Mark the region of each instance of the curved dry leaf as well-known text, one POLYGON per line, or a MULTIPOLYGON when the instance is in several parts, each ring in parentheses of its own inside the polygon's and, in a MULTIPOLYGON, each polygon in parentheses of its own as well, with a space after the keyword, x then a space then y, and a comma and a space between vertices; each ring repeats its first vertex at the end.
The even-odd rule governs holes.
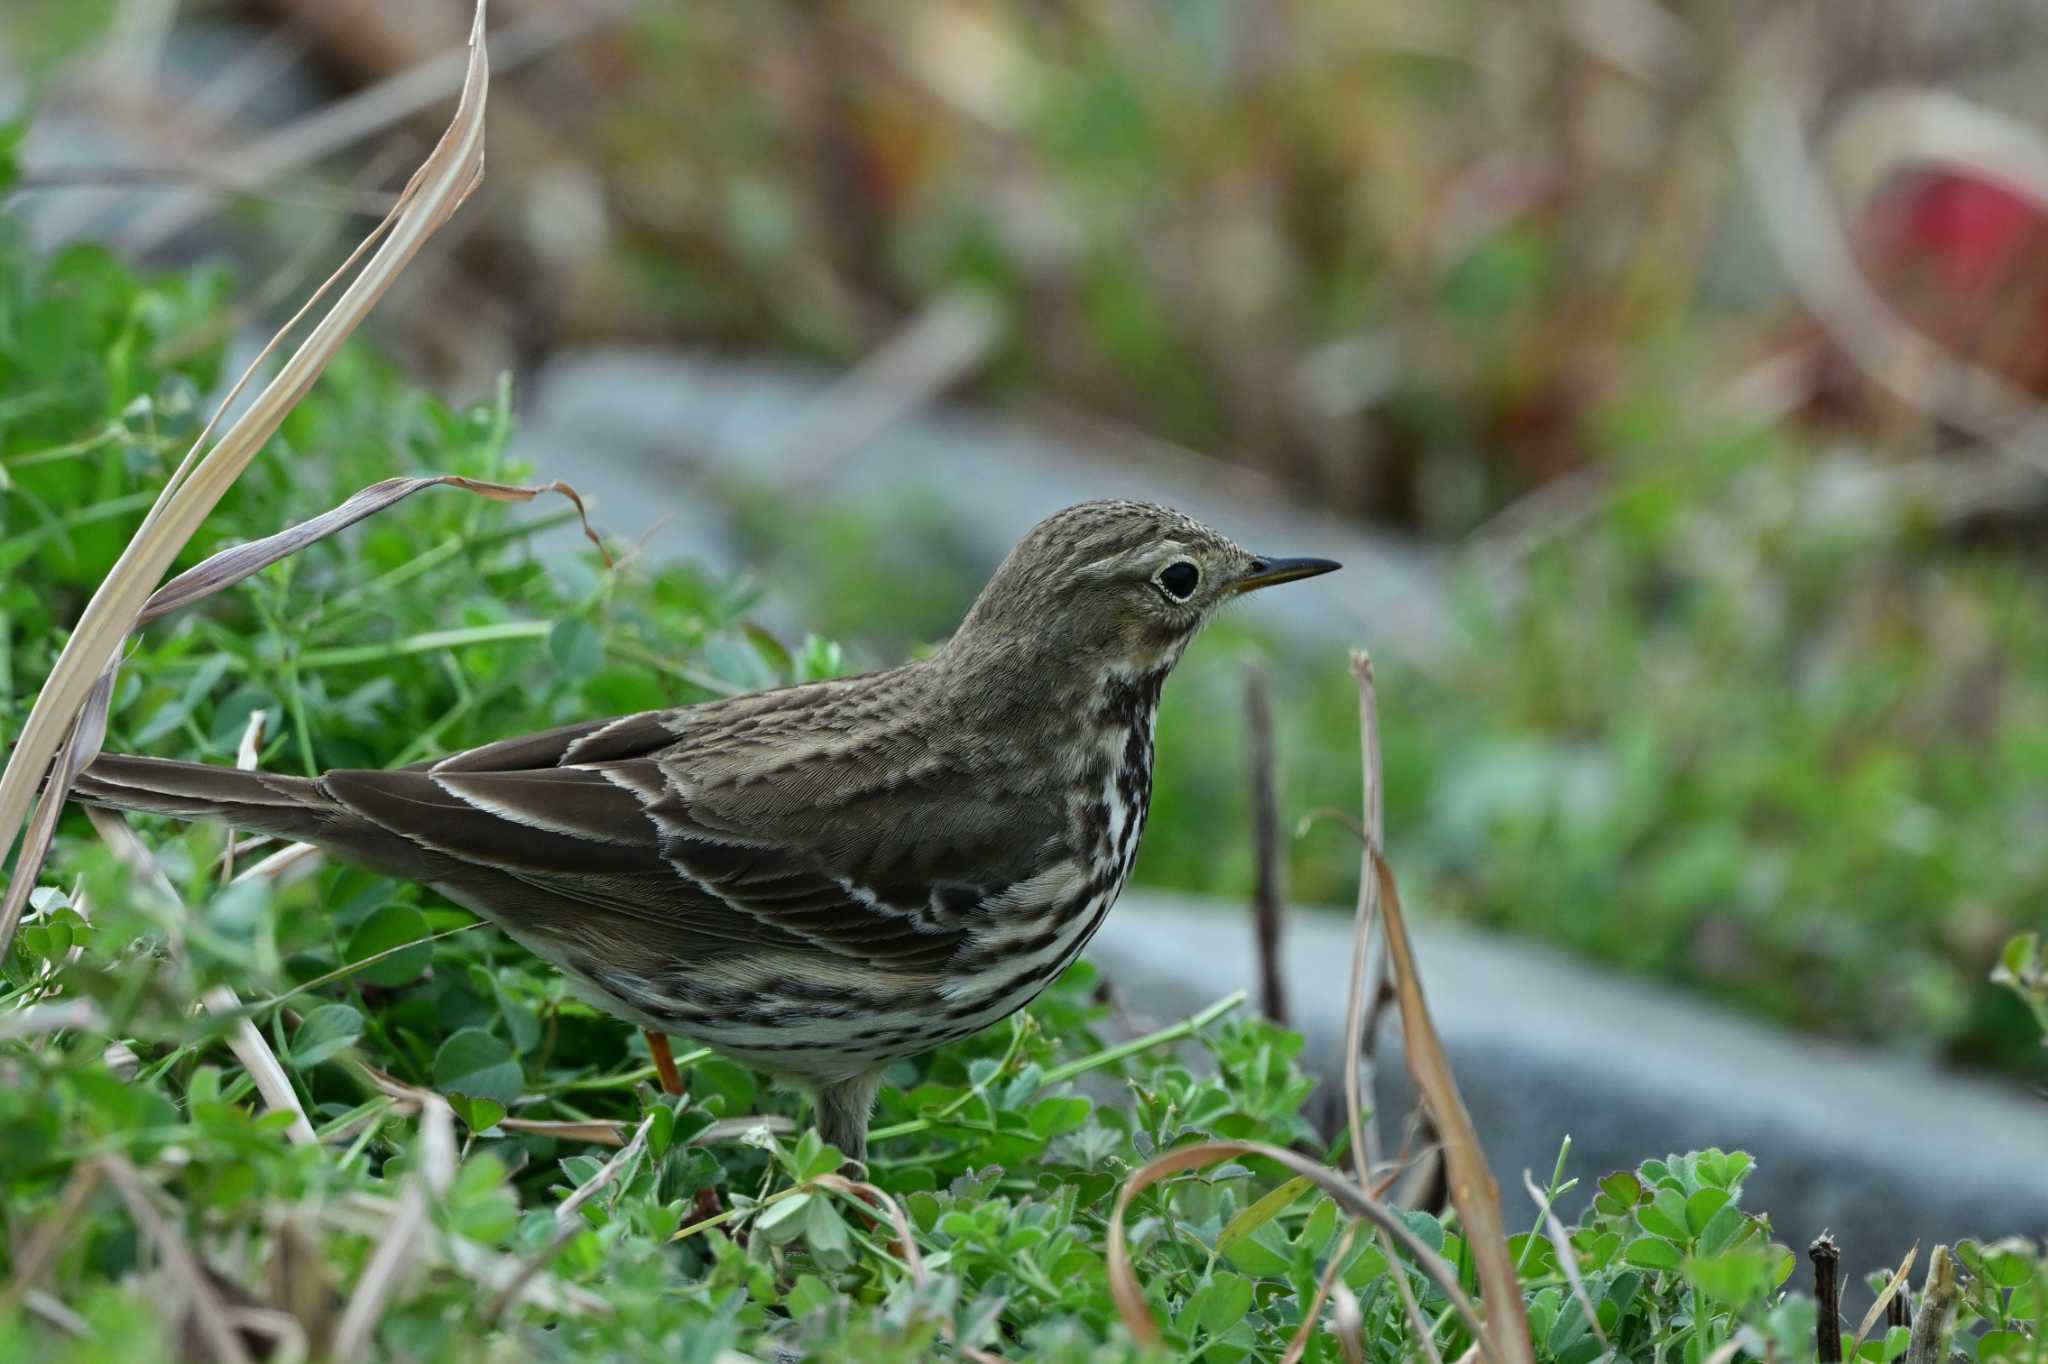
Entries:
POLYGON ((1136 1194, 1156 1181, 1234 1156, 1258 1156, 1306 1178, 1330 1195, 1345 1213, 1378 1226, 1439 1287, 1491 1360, 1494 1356, 1478 1311, 1460 1287, 1456 1270, 1419 1239, 1395 1213, 1332 1170, 1284 1148, 1258 1142, 1222 1141, 1197 1144, 1163 1153, 1132 1173, 1121 1187, 1109 1224, 1107 1270, 1112 1297, 1129 1332, 1143 1344, 1156 1347, 1162 1340, 1136 1279, 1125 1235, 1123 1218, 1136 1194))

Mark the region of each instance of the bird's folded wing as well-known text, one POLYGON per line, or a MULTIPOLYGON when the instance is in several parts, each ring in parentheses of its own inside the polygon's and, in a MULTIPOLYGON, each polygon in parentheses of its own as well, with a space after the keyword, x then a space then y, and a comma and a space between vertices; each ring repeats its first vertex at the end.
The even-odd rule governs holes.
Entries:
POLYGON ((623 918, 685 951, 803 950, 913 970, 941 968, 1009 879, 988 845, 1016 847, 1016 817, 953 821, 959 835, 932 841, 929 802, 905 801, 899 822, 882 809, 860 811, 872 837, 847 839, 844 820, 821 819, 815 804, 782 818, 752 802, 737 824, 712 795, 691 795, 676 772, 688 753, 676 750, 680 713, 657 712, 512 739, 409 770, 330 772, 321 783, 334 800, 391 833, 462 865, 465 895, 478 908, 509 923, 575 936, 579 920, 606 920, 614 936, 623 918), (906 841, 897 823, 911 821, 927 830, 910 865, 877 854, 906 841))

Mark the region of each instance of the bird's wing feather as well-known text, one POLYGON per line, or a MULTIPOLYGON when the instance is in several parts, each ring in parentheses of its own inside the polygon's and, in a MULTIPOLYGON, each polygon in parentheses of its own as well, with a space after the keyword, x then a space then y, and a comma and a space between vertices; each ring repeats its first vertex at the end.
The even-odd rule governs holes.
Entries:
POLYGON ((765 750, 753 757, 713 724, 704 725, 704 742, 717 745, 720 779, 709 787, 691 781, 694 712, 650 712, 511 739, 408 770, 329 772, 320 783, 333 798, 366 820, 461 865, 466 900, 512 926, 574 939, 581 919, 638 922, 673 952, 797 951, 914 970, 942 967, 975 925, 975 917, 1010 882, 1030 875, 1054 832, 1052 814, 1025 800, 949 783, 942 772, 896 786, 891 800, 833 801, 834 781, 806 781, 784 752, 765 750), (792 786, 805 798, 777 800, 773 791, 792 786))

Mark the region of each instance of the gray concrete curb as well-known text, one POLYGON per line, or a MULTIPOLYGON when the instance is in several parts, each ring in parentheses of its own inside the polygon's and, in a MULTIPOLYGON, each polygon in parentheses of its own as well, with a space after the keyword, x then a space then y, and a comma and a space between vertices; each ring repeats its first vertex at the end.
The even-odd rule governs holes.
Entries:
MULTIPOLYGON (((1575 1216, 1595 1176, 1651 1158, 1708 1146, 1747 1150, 1758 1160, 1744 1203, 1771 1214, 1778 1239, 1801 1249, 1824 1228, 1836 1232, 1853 1273, 1896 1262, 1909 1245, 1970 1238, 2048 1237, 2048 1101, 2015 1084, 1946 1072, 1918 1060, 1785 1034, 1671 989, 1611 976, 1539 947, 1440 923, 1423 923, 1414 932, 1430 1005, 1501 1188, 1511 1225, 1535 1212, 1520 1183, 1524 1168, 1546 1177, 1567 1132, 1574 1143, 1567 1173, 1582 1178, 1580 1197, 1563 1208, 1575 1216)), ((1241 905, 1134 891, 1125 894, 1088 951, 1126 1006, 1148 1021, 1182 1017, 1239 987, 1257 990, 1250 923, 1241 905)), ((1350 948, 1350 916, 1304 909, 1288 915, 1282 955, 1306 1070, 1333 1081, 1340 1076, 1350 948)), ((1404 1115, 1412 1104, 1396 1043, 1388 1037, 1381 1064, 1383 1112, 1404 1115)))

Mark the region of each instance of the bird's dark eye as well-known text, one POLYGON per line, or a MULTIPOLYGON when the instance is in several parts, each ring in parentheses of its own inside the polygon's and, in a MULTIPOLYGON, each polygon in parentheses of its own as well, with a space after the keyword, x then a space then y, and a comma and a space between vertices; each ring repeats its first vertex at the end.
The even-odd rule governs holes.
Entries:
POLYGON ((1193 563, 1184 560, 1171 563, 1159 573, 1156 580, 1164 591, 1175 600, 1186 601, 1195 592, 1200 580, 1200 571, 1193 563))

